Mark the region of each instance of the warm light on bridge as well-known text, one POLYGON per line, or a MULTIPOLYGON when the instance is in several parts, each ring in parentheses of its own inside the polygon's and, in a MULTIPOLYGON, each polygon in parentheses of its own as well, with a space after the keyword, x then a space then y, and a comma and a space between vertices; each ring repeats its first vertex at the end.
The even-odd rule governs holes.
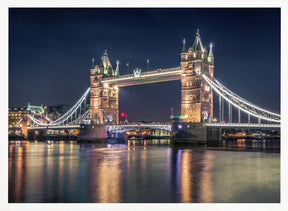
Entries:
MULTIPOLYGON (((158 71, 153 71, 145 72, 139 77, 135 79, 143 79, 144 78, 157 76, 175 74, 175 73, 180 75, 181 71, 181 68, 179 67, 175 67, 177 68, 171 68, 158 71)), ((136 78, 133 76, 127 75, 126 77, 125 75, 119 78, 109 79, 105 80, 104 78, 103 82, 105 87, 106 87, 106 83, 115 82, 126 80, 134 79, 136 78)), ((108 84, 107 85, 108 87, 108 84)))

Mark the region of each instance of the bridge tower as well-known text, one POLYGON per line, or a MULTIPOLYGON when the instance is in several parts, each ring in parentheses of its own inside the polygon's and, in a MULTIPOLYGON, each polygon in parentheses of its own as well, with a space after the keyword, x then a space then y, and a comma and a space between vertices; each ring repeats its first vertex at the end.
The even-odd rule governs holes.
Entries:
POLYGON ((199 30, 198 28, 196 35, 193 45, 186 50, 186 42, 184 38, 183 43, 183 48, 181 54, 181 116, 183 116, 185 122, 195 122, 195 123, 212 121, 213 117, 213 95, 211 87, 201 78, 201 76, 197 75, 197 71, 200 71, 208 75, 213 77, 214 71, 214 58, 212 50, 212 44, 210 44, 210 49, 208 54, 207 50, 203 46, 200 37, 199 30))
POLYGON ((109 84, 102 83, 102 79, 109 77, 118 76, 119 72, 118 61, 117 64, 116 70, 114 70, 110 62, 106 49, 102 57, 99 65, 94 65, 94 57, 92 60, 92 64, 90 70, 90 115, 91 123, 96 124, 119 124, 119 93, 118 87, 109 85, 109 84))

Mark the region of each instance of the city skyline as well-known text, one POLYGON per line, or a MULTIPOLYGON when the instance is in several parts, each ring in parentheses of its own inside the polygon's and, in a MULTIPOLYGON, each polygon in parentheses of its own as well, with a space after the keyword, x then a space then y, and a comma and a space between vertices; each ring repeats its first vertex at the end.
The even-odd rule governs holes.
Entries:
MULTIPOLYGON (((9 107, 25 106, 29 102, 34 105, 68 104, 73 105, 89 85, 89 69, 93 56, 97 65, 106 48, 113 67, 116 68, 116 61, 120 60, 120 74, 126 74, 127 69, 126 65, 129 61, 130 72, 137 67, 147 72, 147 59, 149 59, 149 70, 180 66, 180 56, 183 38, 187 39, 187 45, 191 46, 195 38, 196 30, 200 29, 201 41, 208 50, 210 42, 214 44, 215 68, 215 77, 236 93, 257 105, 280 114, 280 9, 137 9, 10 9, 9 46, 9 107), (93 21, 99 24, 93 27, 93 21)), ((180 81, 173 81, 146 85, 121 88, 119 96, 120 111, 126 111, 130 120, 167 120, 172 106, 175 113, 180 113, 180 81)))

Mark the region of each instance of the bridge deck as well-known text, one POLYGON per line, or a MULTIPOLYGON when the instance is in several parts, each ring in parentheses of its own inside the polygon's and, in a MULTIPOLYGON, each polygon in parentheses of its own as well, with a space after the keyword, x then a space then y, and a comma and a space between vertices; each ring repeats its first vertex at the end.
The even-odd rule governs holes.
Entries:
POLYGON ((279 128, 282 126, 279 124, 260 124, 238 123, 209 123, 205 126, 212 128, 279 128))
POLYGON ((46 126, 42 127, 29 127, 26 129, 31 130, 41 130, 52 129, 50 130, 55 129, 55 130, 60 129, 80 129, 80 125, 61 125, 57 126, 48 126, 44 127, 46 126))
MULTIPOLYGON (((279 128, 282 126, 279 124, 263 124, 233 123, 207 123, 206 126, 210 128, 261 128, 279 128)), ((106 125, 108 130, 109 131, 118 130, 126 128, 149 128, 158 129, 171 130, 171 124, 130 124, 126 125, 106 125)), ((60 125, 62 126, 58 126, 38 127, 28 127, 28 130, 34 130, 59 129, 80 129, 81 125, 60 125)))

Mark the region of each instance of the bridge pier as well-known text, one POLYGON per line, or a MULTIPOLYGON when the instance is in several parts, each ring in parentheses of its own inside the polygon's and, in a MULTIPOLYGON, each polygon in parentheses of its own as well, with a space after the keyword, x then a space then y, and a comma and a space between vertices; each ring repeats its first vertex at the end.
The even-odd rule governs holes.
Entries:
POLYGON ((210 146, 218 146, 220 142, 222 139, 222 129, 220 128, 215 128, 207 127, 206 125, 207 131, 207 145, 210 146))
POLYGON ((27 129, 27 139, 30 140, 41 140, 45 139, 46 135, 47 135, 47 131, 43 130, 30 130, 28 131, 27 129))
POLYGON ((221 139, 221 129, 217 128, 211 128, 207 127, 205 123, 180 122, 174 122, 173 124, 172 122, 172 127, 171 138, 175 144, 201 144, 218 145, 221 139))
POLYGON ((77 138, 78 141, 86 141, 101 142, 105 142, 105 141, 107 137, 107 129, 106 125, 94 124, 86 125, 82 124, 84 125, 80 125, 80 132, 77 138))

